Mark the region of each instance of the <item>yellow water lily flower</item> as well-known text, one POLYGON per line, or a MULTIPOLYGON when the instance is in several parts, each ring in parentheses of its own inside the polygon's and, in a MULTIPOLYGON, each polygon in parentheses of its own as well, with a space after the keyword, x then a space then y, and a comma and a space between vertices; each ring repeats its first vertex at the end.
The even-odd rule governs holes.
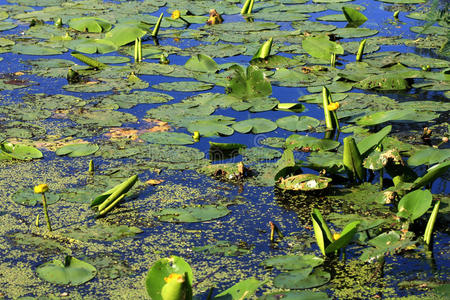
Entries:
POLYGON ((168 276, 169 277, 164 277, 164 281, 167 283, 170 283, 171 281, 184 282, 184 276, 180 274, 174 273, 173 273, 168 276))
POLYGON ((338 109, 340 106, 339 102, 334 102, 332 103, 331 103, 327 105, 327 109, 330 111, 334 111, 338 109))
POLYGON ((46 193, 44 192, 48 191, 48 185, 46 184, 40 184, 34 187, 34 193, 39 194, 46 193))
POLYGON ((179 10, 176 10, 172 12, 171 18, 175 20, 181 17, 181 14, 179 10))
POLYGON ((333 240, 335 240, 335 241, 339 239, 341 236, 339 233, 334 233, 333 236, 333 240))

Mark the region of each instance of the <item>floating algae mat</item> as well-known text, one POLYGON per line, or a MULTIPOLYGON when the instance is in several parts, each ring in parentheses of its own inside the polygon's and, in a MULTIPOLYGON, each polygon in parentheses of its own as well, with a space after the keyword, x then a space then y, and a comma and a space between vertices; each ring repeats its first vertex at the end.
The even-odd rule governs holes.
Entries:
POLYGON ((324 0, 126 1, 0 0, 0 233, 0 299, 223 299, 449 299, 449 240, 448 224, 450 205, 448 181, 450 177, 449 120, 450 77, 449 8, 445 0, 324 0))

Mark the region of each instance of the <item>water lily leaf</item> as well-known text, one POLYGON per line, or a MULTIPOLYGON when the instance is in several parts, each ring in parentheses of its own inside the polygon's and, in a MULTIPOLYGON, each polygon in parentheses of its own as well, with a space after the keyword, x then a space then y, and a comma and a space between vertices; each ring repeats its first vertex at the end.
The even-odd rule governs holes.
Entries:
POLYGON ((284 178, 280 178, 276 185, 279 188, 284 190, 301 191, 312 191, 325 189, 332 180, 331 178, 324 177, 312 174, 301 174, 297 175, 284 178))
POLYGON ((294 134, 286 138, 286 143, 285 145, 287 149, 295 149, 313 151, 327 151, 332 150, 340 146, 340 143, 337 141, 325 139, 320 139, 309 136, 305 136, 294 134))
POLYGON ((342 158, 342 154, 325 151, 315 152, 311 153, 308 158, 309 167, 315 170, 319 170, 325 169, 331 173, 340 173, 344 171, 344 168, 342 158))
POLYGON ((334 22, 346 22, 347 20, 344 14, 329 14, 331 15, 327 15, 321 16, 316 19, 317 21, 334 22))
POLYGON ((276 107, 279 103, 279 102, 276 98, 266 97, 260 97, 256 98, 253 98, 242 101, 243 100, 239 100, 231 104, 231 106, 234 110, 239 111, 249 110, 251 112, 259 112, 271 110, 276 107))
POLYGON ((146 289, 149 296, 154 300, 165 300, 161 295, 161 291, 166 284, 164 278, 168 278, 172 274, 178 274, 186 276, 185 280, 187 281, 186 298, 191 300, 192 296, 192 284, 194 277, 192 270, 190 266, 183 258, 176 256, 172 256, 168 258, 163 258, 155 262, 150 269, 147 274, 146 279, 146 289))
POLYGON ((105 35, 105 40, 110 41, 118 47, 122 46, 135 41, 136 39, 144 36, 147 32, 144 27, 137 24, 119 24, 105 35))
POLYGON ((202 54, 198 54, 193 56, 185 63, 184 67, 189 70, 201 72, 216 72, 220 69, 219 68, 218 64, 210 57, 206 55, 202 54))
POLYGON ((344 50, 341 45, 329 40, 329 37, 325 35, 320 35, 315 37, 313 36, 305 38, 302 43, 302 46, 305 51, 312 56, 318 58, 328 61, 330 60, 332 54, 344 54, 344 50))
POLYGON ((213 245, 208 245, 200 247, 195 247, 194 246, 193 251, 202 252, 206 253, 210 255, 218 255, 233 256, 237 256, 251 253, 251 249, 244 248, 240 245, 236 244, 231 244, 230 242, 226 241, 218 241, 213 245))
POLYGON ((343 8, 342 6, 342 10, 348 22, 349 23, 356 26, 356 27, 361 25, 367 21, 368 20, 366 16, 365 16, 357 10, 351 7, 344 6, 343 8))
POLYGON ((317 269, 312 272, 312 268, 308 268, 310 269, 296 270, 279 274, 274 280, 274 285, 279 288, 294 289, 304 289, 322 286, 329 281, 331 277, 330 273, 317 269))
POLYGON ((444 27, 432 26, 427 27, 421 26, 411 26, 410 29, 411 31, 419 34, 423 34, 438 35, 444 36, 447 34, 448 30, 448 29, 444 27))
POLYGON ((328 32, 333 30, 337 28, 336 27, 335 25, 325 24, 319 22, 305 21, 296 21, 291 24, 294 29, 298 29, 302 31, 311 32, 321 32, 323 31, 328 32))
POLYGON ((239 149, 239 154, 243 155, 243 160, 247 162, 254 162, 264 160, 264 161, 271 160, 281 157, 282 153, 277 150, 263 147, 251 147, 253 148, 243 149, 239 149))
POLYGON ((279 103, 277 106, 277 110, 284 111, 299 113, 304 111, 306 109, 304 105, 299 103, 279 103))
POLYGON ((129 94, 125 93, 115 94, 109 95, 101 99, 101 100, 97 107, 102 108, 102 107, 109 108, 132 108, 138 104, 147 103, 164 103, 170 101, 174 99, 173 97, 167 94, 163 93, 152 92, 146 91, 135 91, 129 94))
POLYGON ((24 145, 20 144, 14 144, 6 142, 0 144, 0 159, 9 159, 28 160, 42 158, 43 154, 37 149, 31 146, 24 145))
POLYGON ((3 11, 1 11, 0 14, 0 20, 3 20, 8 18, 9 16, 7 12, 3 11))
POLYGON ((314 255, 308 254, 303 255, 283 255, 272 257, 263 261, 261 264, 266 267, 273 267, 278 268, 284 270, 289 270, 306 269, 313 268, 320 265, 324 264, 324 259, 321 258, 314 255))
POLYGON ((419 113, 413 110, 389 110, 387 111, 381 111, 366 115, 358 119, 356 123, 361 126, 369 126, 379 124, 390 121, 407 122, 426 122, 435 119, 440 115, 432 112, 423 112, 419 113))
POLYGON ((54 260, 43 264, 38 266, 36 270, 37 275, 42 279, 49 282, 57 284, 65 285, 69 284, 74 286, 82 284, 90 280, 95 277, 97 271, 95 267, 83 261, 71 256, 66 256, 64 263, 58 260, 54 260))
POLYGON ((177 145, 181 145, 194 144, 195 142, 191 136, 187 134, 178 132, 147 132, 140 136, 140 138, 150 143, 156 144, 177 145))
POLYGON ((433 164, 442 162, 449 159, 450 157, 450 149, 443 149, 429 148, 417 152, 412 155, 408 160, 408 165, 413 166, 418 166, 424 164, 429 165, 433 165, 433 164))
POLYGON ((206 205, 199 205, 197 206, 188 206, 181 208, 170 208, 161 210, 158 214, 158 220, 165 222, 185 222, 189 223, 194 222, 202 222, 217 219, 227 215, 231 212, 226 206, 206 205))
POLYGON ((107 64, 117 64, 129 62, 131 60, 127 57, 119 56, 100 56, 97 60, 102 63, 107 64))
POLYGON ((358 221, 354 221, 346 225, 340 234, 340 237, 325 248, 325 253, 328 254, 332 253, 342 248, 343 248, 350 243, 353 239, 353 238, 357 231, 357 229, 360 223, 359 219, 358 221))
POLYGON ((264 282, 259 281, 255 278, 249 278, 239 282, 226 290, 215 296, 214 299, 222 300, 229 299, 247 299, 247 297, 252 297, 255 292, 264 282))
POLYGON ((77 144, 72 144, 61 147, 56 150, 56 154, 60 156, 64 156, 66 155, 70 157, 76 157, 87 156, 93 154, 99 150, 99 146, 95 144, 85 143, 81 143, 77 144))
POLYGON ((379 74, 370 76, 360 81, 354 85, 355 88, 366 89, 391 90, 400 90, 409 89, 410 86, 407 80, 410 76, 408 73, 403 74, 401 73, 396 73, 390 72, 392 73, 379 74))
POLYGON ((18 26, 16 25, 18 24, 15 24, 11 22, 0 22, 0 31, 4 31, 12 29, 18 26))
POLYGON ((245 70, 242 66, 234 65, 229 69, 235 72, 228 85, 229 93, 237 98, 246 99, 257 97, 268 96, 272 93, 272 88, 269 80, 265 76, 263 72, 256 66, 251 65, 245 70))
MULTIPOLYGON (((24 189, 16 191, 12 196, 12 200, 16 203, 26 206, 34 206, 38 203, 42 203, 42 195, 34 193, 33 188, 28 188, 30 189, 24 189)), ((60 196, 59 194, 54 193, 50 191, 49 191, 45 193, 45 195, 47 200, 47 204, 50 205, 55 203, 59 201, 61 197, 60 196)))
POLYGON ((79 124, 86 125, 88 124, 93 125, 104 127, 116 126, 116 127, 120 126, 124 123, 133 122, 137 121, 137 118, 133 115, 127 113, 111 110, 95 110, 91 111, 85 111, 75 114, 70 114, 70 119, 79 124))
POLYGON ((286 300, 327 300, 332 299, 328 297, 327 293, 323 292, 303 291, 288 291, 286 292, 278 292, 264 295, 261 297, 257 299, 262 300, 277 300, 281 299, 286 300))
POLYGON ((33 44, 31 45, 23 43, 18 43, 11 47, 11 52, 19 54, 32 55, 57 55, 62 53, 61 49, 56 48, 52 48, 44 46, 37 44, 33 44))
POLYGON ((194 81, 178 81, 174 82, 165 82, 157 84, 152 86, 152 88, 157 89, 168 91, 192 92, 199 91, 203 91, 211 89, 213 86, 212 84, 194 81))
POLYGON ((299 116, 301 117, 294 115, 290 116, 281 118, 276 121, 278 127, 291 131, 303 131, 310 130, 320 125, 320 121, 314 118, 307 116, 299 116))
POLYGON ((399 249, 407 247, 415 243, 407 239, 401 240, 401 237, 399 233, 394 231, 389 231, 391 232, 386 232, 368 241, 368 244, 376 248, 367 248, 363 250, 363 254, 360 257, 361 260, 366 261, 372 258, 380 255, 384 255, 387 252, 393 252, 397 249, 399 249))
POLYGON ((100 33, 109 31, 112 27, 112 24, 106 20, 101 18, 96 17, 92 17, 88 16, 90 17, 83 17, 71 19, 68 23, 68 25, 72 28, 82 32, 100 33))
POLYGON ((85 53, 93 54, 94 53, 101 53, 99 54, 114 52, 112 51, 117 51, 118 47, 110 41, 105 39, 76 39, 78 40, 73 40, 66 43, 67 47, 80 52, 85 53))
POLYGON ((275 130, 277 127, 276 123, 270 120, 262 118, 254 118, 252 119, 245 120, 243 121, 237 122, 232 125, 233 129, 241 133, 247 133, 252 132, 253 134, 257 134, 269 132, 275 130))
POLYGON ((423 214, 427 212, 431 205, 432 199, 432 193, 428 190, 417 190, 412 192, 411 192, 402 197, 398 204, 398 211, 397 216, 413 221, 418 218, 422 216, 423 214))
POLYGON ((189 132, 193 133, 196 131, 198 131, 200 135, 205 136, 226 135, 230 135, 234 133, 234 129, 227 126, 234 123, 231 118, 223 118, 219 116, 212 116, 212 118, 199 120, 194 121, 188 124, 187 129, 189 132))
POLYGON ((426 2, 426 0, 378 0, 386 3, 399 4, 418 4, 426 2))
POLYGON ((89 227, 85 225, 78 227, 71 228, 64 231, 64 235, 72 238, 78 240, 87 242, 91 240, 102 241, 113 241, 118 240, 124 238, 131 237, 143 232, 142 230, 136 227, 132 226, 131 227, 124 225, 112 225, 96 224, 89 227))
POLYGON ((342 38, 356 38, 367 37, 372 36, 378 34, 379 31, 373 29, 363 28, 338 28, 331 32, 332 33, 342 38))

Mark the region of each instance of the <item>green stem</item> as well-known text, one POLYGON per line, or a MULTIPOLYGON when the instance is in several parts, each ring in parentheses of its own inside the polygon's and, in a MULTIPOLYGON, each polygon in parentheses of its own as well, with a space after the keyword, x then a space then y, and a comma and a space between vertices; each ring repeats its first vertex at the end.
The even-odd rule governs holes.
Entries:
POLYGON ((333 123, 330 112, 328 109, 329 99, 329 91, 324 85, 322 94, 323 98, 323 103, 324 115, 325 119, 326 127, 328 130, 334 130, 335 128, 333 125, 333 123))
POLYGON ((52 230, 50 221, 48 213, 47 199, 46 198, 45 193, 42 193, 42 197, 43 203, 44 214, 46 219, 48 230, 49 231, 51 232, 52 230))
POLYGON ((359 46, 359 47, 356 57, 356 61, 359 62, 361 61, 365 46, 366 42, 366 39, 365 39, 363 40, 362 40, 359 46))

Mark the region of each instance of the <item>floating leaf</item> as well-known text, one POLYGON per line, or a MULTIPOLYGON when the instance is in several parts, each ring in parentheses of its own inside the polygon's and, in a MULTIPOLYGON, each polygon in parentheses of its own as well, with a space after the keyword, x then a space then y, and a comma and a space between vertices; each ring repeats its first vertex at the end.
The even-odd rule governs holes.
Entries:
POLYGON ((131 227, 124 225, 112 225, 96 224, 89 227, 85 225, 78 227, 71 228, 64 231, 64 235, 72 238, 78 240, 87 242, 91 240, 100 241, 113 241, 118 240, 124 238, 131 237, 143 232, 142 230, 136 227, 132 226, 131 227))
POLYGON ((58 260, 54 260, 50 262, 45 263, 37 267, 36 272, 38 276, 42 279, 52 283, 64 285, 79 285, 84 283, 90 280, 95 277, 97 271, 95 267, 83 261, 71 256, 66 256, 64 263, 58 260))
MULTIPOLYGON (((42 203, 42 196, 39 194, 34 193, 33 189, 29 188, 30 189, 24 189, 16 191, 11 197, 14 202, 25 206, 34 206, 38 203, 42 203)), ((54 193, 50 191, 51 192, 46 192, 47 205, 50 205, 59 201, 61 197, 60 196, 59 194, 54 193)))
POLYGON ((408 219, 413 221, 423 215, 430 208, 432 200, 432 193, 428 190, 417 190, 412 192, 411 192, 402 197, 398 204, 398 211, 397 216, 408 219))
POLYGON ((199 91, 204 91, 213 88, 212 84, 194 81, 177 81, 175 82, 165 82, 157 84, 152 86, 152 88, 157 89, 168 91, 192 92, 199 91))
POLYGON ((191 136, 187 134, 178 132, 147 132, 140 136, 140 138, 150 143, 156 144, 177 145, 181 145, 194 144, 195 142, 191 136))
POLYGON ((0 160, 3 159, 9 159, 28 160, 42 158, 43 154, 37 149, 33 147, 19 144, 5 143, 1 143, 0 146, 0 160))
POLYGON ((228 85, 229 93, 234 96, 238 98, 248 99, 250 98, 266 96, 270 95, 272 92, 272 88, 269 80, 265 76, 263 72, 256 66, 251 65, 245 70, 242 66, 238 65, 234 65, 229 69, 235 72, 231 79, 228 85))
POLYGON ((214 255, 237 256, 251 253, 251 249, 244 248, 244 247, 240 245, 232 244, 230 242, 224 241, 218 241, 213 245, 208 245, 200 247, 195 247, 194 246, 193 251, 202 252, 206 252, 207 254, 214 255))
POLYGON ((62 156, 66 155, 70 157, 76 157, 87 156, 93 154, 98 151, 99 147, 99 146, 95 144, 84 143, 81 143, 77 144, 72 144, 61 147, 56 150, 56 154, 62 156))
POLYGON ((219 116, 212 116, 212 118, 208 119, 193 121, 187 126, 187 130, 192 133, 197 131, 203 136, 226 135, 230 135, 234 132, 233 128, 227 126, 235 123, 229 118, 223 118, 219 116))
POLYGON ((75 18, 70 20, 68 24, 70 27, 79 31, 84 32, 98 33, 105 32, 109 31, 112 27, 112 24, 110 23, 106 20, 101 18, 95 17, 82 17, 78 18, 75 18))
POLYGON ((276 121, 278 127, 291 131, 303 131, 310 130, 319 126, 320 122, 320 121, 312 117, 306 116, 299 116, 293 115, 287 117, 281 118, 276 121))
POLYGON ((272 257, 263 261, 262 264, 266 267, 273 267, 285 270, 306 269, 313 268, 322 264, 325 260, 321 258, 314 255, 308 254, 304 255, 284 255, 272 257))
POLYGON ((342 10, 348 22, 349 23, 356 26, 356 27, 361 25, 367 21, 368 20, 366 16, 365 16, 357 10, 351 7, 344 6, 343 8, 342 6, 342 10))
POLYGON ((375 125, 390 121, 405 122, 426 122, 436 118, 440 115, 432 112, 426 113, 422 112, 420 113, 413 110, 402 110, 396 109, 394 110, 381 111, 369 114, 357 119, 356 124, 363 126, 368 126, 375 125))
POLYGON ((230 213, 230 211, 227 207, 223 206, 207 205, 201 205, 197 206, 193 206, 181 208, 172 208, 164 209, 158 213, 158 217, 160 221, 167 222, 185 222, 189 223, 194 222, 202 222, 211 220, 223 217, 230 213))
POLYGON ((340 146, 340 143, 337 141, 325 139, 320 139, 309 136, 305 136, 294 134, 286 139, 285 145, 287 149, 297 149, 309 152, 310 151, 327 151, 332 150, 340 146))
POLYGON ((418 166, 423 164, 430 165, 431 165, 442 162, 449 159, 450 157, 450 149, 443 149, 429 148, 427 149, 421 150, 413 154, 408 160, 408 165, 413 166, 418 166))
POLYGON ((143 27, 136 24, 120 24, 110 31, 105 35, 105 40, 107 40, 119 47, 135 41, 137 38, 141 38, 148 32, 143 27))
POLYGON ((310 269, 296 270, 285 273, 282 273, 274 278, 274 285, 279 288, 294 289, 304 289, 322 286, 329 281, 331 277, 330 273, 324 271, 319 269, 314 270, 311 274, 312 268, 308 268, 310 269))
POLYGON ((257 299, 262 300, 277 300, 281 299, 286 300, 327 300, 332 299, 328 297, 327 293, 323 292, 303 291, 287 291, 285 292, 277 292, 269 294, 264 295, 261 297, 257 299))
POLYGON ((215 296, 214 299, 219 299, 217 300, 224 299, 222 300, 229 299, 246 299, 252 296, 255 292, 263 283, 255 278, 249 278, 239 282, 226 290, 215 296))
POLYGON ((235 123, 232 125, 235 130, 241 133, 247 133, 252 132, 253 134, 257 134, 269 132, 275 130, 277 127, 276 123, 267 119, 261 118, 254 118, 235 123))

